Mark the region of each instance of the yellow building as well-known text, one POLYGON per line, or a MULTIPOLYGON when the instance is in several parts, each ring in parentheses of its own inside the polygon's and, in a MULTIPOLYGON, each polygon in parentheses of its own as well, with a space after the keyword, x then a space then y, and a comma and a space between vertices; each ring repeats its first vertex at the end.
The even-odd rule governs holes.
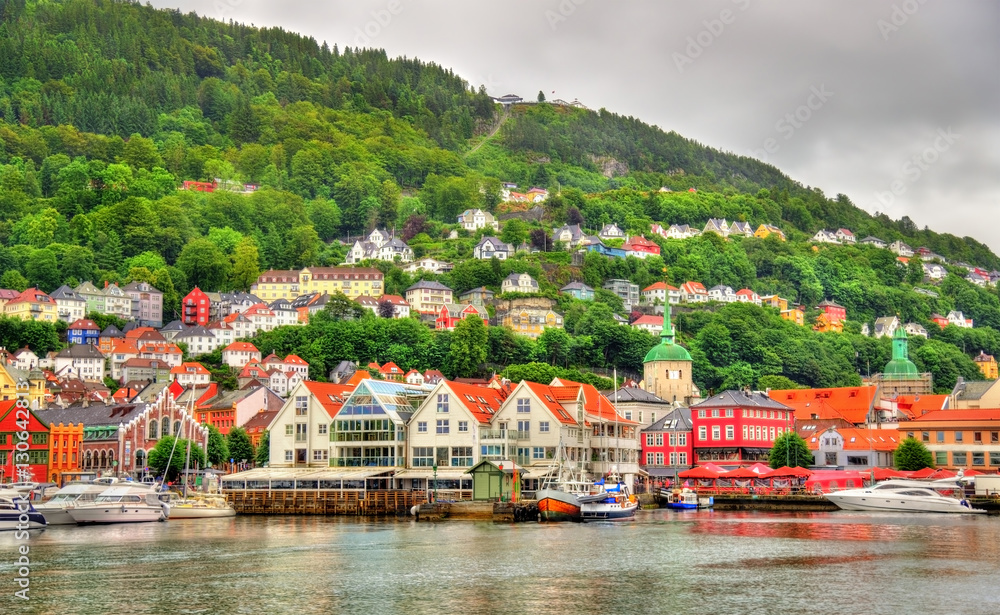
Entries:
POLYGON ((314 267, 301 270, 299 274, 299 294, 322 293, 333 294, 339 292, 352 299, 365 295, 373 297, 377 297, 383 295, 383 274, 376 268, 330 267, 314 267))
POLYGON ((974 361, 980 369, 987 380, 994 380, 998 379, 998 363, 993 355, 988 355, 981 351, 980 355, 974 358, 974 361))
POLYGON ((32 320, 55 323, 58 319, 57 305, 54 299, 35 288, 29 288, 13 299, 7 302, 4 308, 5 315, 11 318, 16 318, 24 320, 32 320))
POLYGON ((772 306, 782 312, 788 310, 788 301, 777 295, 769 295, 767 296, 761 296, 762 305, 772 306))
POLYGON ((773 234, 777 236, 782 241, 786 240, 784 233, 778 227, 771 225, 761 224, 753 235, 758 238, 763 239, 773 234))
POLYGON ((299 290, 300 272, 296 270, 269 270, 261 274, 256 283, 251 286, 251 292, 261 299, 269 303, 278 299, 285 299, 291 301, 300 295, 299 290))
POLYGON ((795 308, 783 310, 780 313, 781 318, 791 321, 800 326, 804 326, 804 313, 802 310, 795 308))
POLYGON ((43 373, 36 369, 29 372, 17 368, 4 362, 0 362, 0 400, 6 401, 14 399, 23 394, 27 395, 31 408, 36 409, 44 407, 47 393, 46 381, 43 373), (21 389, 17 388, 21 382, 21 389), (27 382, 27 389, 23 384, 27 382))
POLYGON ((504 313, 501 318, 501 325, 521 335, 536 339, 543 333, 546 328, 563 328, 563 317, 552 310, 521 308, 504 313))
POLYGON ((843 333, 843 321, 832 322, 827 314, 822 313, 816 318, 816 322, 812 329, 818 332, 830 332, 843 333))

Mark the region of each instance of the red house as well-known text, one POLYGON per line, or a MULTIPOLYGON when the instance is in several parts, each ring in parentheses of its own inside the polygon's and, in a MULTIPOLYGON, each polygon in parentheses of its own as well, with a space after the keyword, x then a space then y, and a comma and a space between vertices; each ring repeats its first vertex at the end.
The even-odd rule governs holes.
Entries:
POLYGON ((0 402, 0 482, 21 482, 25 481, 44 482, 48 481, 49 455, 49 426, 38 418, 29 408, 16 408, 16 398, 0 402), (15 451, 22 440, 17 436, 24 431, 28 431, 27 450, 16 451, 27 453, 27 457, 15 457, 15 451), (19 474, 17 465, 25 464, 30 475, 19 474))
POLYGON ((786 431, 794 429, 794 409, 772 399, 762 392, 735 391, 731 389, 690 407, 693 435, 694 462, 700 464, 708 462, 731 466, 768 460, 769 453, 776 438, 786 431))
POLYGON ((672 479, 675 473, 691 468, 693 458, 693 434, 690 408, 676 408, 641 432, 641 453, 640 462, 643 468, 654 481, 672 479))
POLYGON ((182 302, 182 320, 184 324, 206 326, 210 321, 210 315, 211 301, 207 294, 201 291, 197 286, 185 296, 182 302))
POLYGON ((932 321, 943 329, 949 324, 948 318, 939 314, 935 313, 931 317, 931 321, 932 321))
POLYGON ((661 251, 659 246, 655 243, 640 236, 631 236, 627 240, 622 247, 629 253, 640 258, 644 258, 648 255, 660 255, 661 251))
POLYGON ((828 300, 823 301, 816 306, 825 313, 830 324, 834 325, 843 321, 846 320, 846 309, 845 307, 828 300))
POLYGON ((183 181, 183 190, 189 190, 213 193, 217 187, 216 182, 183 181))
POLYGON ((483 309, 474 305, 444 304, 435 323, 437 330, 453 330, 460 319, 479 316, 483 321, 486 326, 488 323, 488 313, 483 309))

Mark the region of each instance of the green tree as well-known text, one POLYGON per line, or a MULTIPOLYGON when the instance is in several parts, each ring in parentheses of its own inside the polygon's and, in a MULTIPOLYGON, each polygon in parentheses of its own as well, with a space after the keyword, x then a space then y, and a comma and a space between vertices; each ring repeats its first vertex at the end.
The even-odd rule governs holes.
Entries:
POLYGON ((29 258, 25 266, 25 272, 33 285, 46 292, 51 292, 59 286, 62 277, 56 256, 49 248, 42 248, 34 251, 29 258))
POLYGON ((147 460, 147 464, 155 475, 163 476, 165 481, 173 481, 181 474, 185 465, 188 442, 191 446, 190 467, 205 467, 205 459, 204 452, 196 442, 185 439, 179 439, 174 446, 175 436, 166 436, 160 438, 156 445, 149 453, 147 460))
POLYGON ((235 247, 232 259, 233 260, 232 271, 230 278, 230 287, 236 290, 248 290, 257 280, 260 274, 259 255, 257 246, 252 237, 243 237, 235 247))
POLYGON ((480 366, 485 363, 487 356, 487 346, 488 336, 487 329, 482 319, 477 316, 473 315, 458 322, 452 335, 448 358, 451 373, 455 377, 469 377, 479 372, 480 366))
POLYGON ((924 275, 923 264, 921 258, 914 254, 907 263, 906 272, 906 282, 912 285, 915 285, 923 281, 924 275))
POLYGON ((253 446, 245 430, 239 427, 232 427, 226 437, 226 444, 228 448, 230 458, 234 459, 237 463, 242 462, 253 462, 255 458, 253 446))
POLYGON ((207 239, 194 239, 185 245, 177 260, 177 266, 185 275, 188 283, 191 287, 196 286, 206 290, 222 290, 229 276, 230 264, 229 259, 216 244, 207 239))
POLYGON ((543 103, 547 100, 546 99, 544 92, 540 89, 537 95, 537 102, 539 103, 543 103))
POLYGON ((226 440, 216 427, 212 425, 206 425, 209 432, 207 451, 207 459, 209 463, 216 467, 218 467, 229 461, 230 455, 226 440))
POLYGON ((932 455, 925 445, 914 437, 909 437, 902 440, 895 451, 894 457, 896 468, 903 471, 914 471, 929 467, 934 467, 932 455))
POLYGON ((270 453, 269 442, 269 431, 265 430, 261 437, 255 453, 255 464, 259 467, 263 467, 269 464, 269 457, 270 453))
POLYGON ((0 278, 0 287, 17 291, 22 292, 28 288, 30 283, 28 279, 23 276, 20 272, 15 269, 8 269, 0 278))
POLYGON ((777 468, 785 466, 794 467, 807 467, 815 464, 814 457, 805 440, 793 431, 787 431, 776 439, 770 452, 769 461, 770 467, 777 468))

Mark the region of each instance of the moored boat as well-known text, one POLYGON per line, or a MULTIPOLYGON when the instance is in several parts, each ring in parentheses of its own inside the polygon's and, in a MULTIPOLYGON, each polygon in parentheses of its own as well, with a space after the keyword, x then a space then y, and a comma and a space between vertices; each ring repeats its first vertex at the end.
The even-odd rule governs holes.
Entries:
POLYGON ((235 509, 221 496, 210 496, 208 497, 190 497, 186 499, 170 500, 169 505, 169 516, 170 520, 183 519, 194 519, 234 517, 236 513, 235 509))
POLYGON ((665 507, 673 509, 683 509, 692 510, 702 508, 710 508, 714 506, 714 498, 711 496, 699 496, 696 491, 688 488, 684 488, 666 492, 665 490, 662 492, 665 500, 665 507))
POLYGON ((95 501, 98 496, 108 489, 108 485, 90 482, 73 482, 58 490, 52 498, 39 504, 35 505, 36 510, 42 514, 49 525, 59 525, 76 524, 75 520, 69 515, 67 509, 77 505, 95 501))
POLYGON ((844 510, 857 511, 951 513, 966 514, 984 513, 984 510, 973 509, 966 500, 943 495, 940 490, 952 491, 961 489, 961 485, 907 480, 888 480, 869 487, 832 492, 825 494, 826 498, 844 510))
POLYGON ((67 511, 77 524, 102 524, 165 521, 169 512, 169 505, 161 500, 159 494, 151 488, 135 484, 120 484, 110 487, 97 496, 95 501, 77 505, 67 511))
POLYGON ((47 524, 43 515, 36 511, 31 502, 26 499, 18 497, 13 498, 0 496, 0 531, 9 530, 27 530, 44 528, 47 524))
POLYGON ((577 498, 580 503, 581 517, 583 521, 609 521, 633 519, 639 506, 638 498, 634 495, 630 495, 625 486, 612 477, 608 480, 615 480, 615 485, 608 486, 603 480, 596 484, 598 492, 587 495, 582 495, 577 498))

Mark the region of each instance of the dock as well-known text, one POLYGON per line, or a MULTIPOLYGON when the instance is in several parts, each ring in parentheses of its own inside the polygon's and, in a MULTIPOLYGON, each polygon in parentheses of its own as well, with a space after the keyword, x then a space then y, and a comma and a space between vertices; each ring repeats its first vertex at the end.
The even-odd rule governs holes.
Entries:
POLYGON ((239 490, 225 493, 227 500, 239 514, 380 516, 407 515, 412 507, 425 503, 425 492, 404 490, 354 491, 319 490, 239 490))

